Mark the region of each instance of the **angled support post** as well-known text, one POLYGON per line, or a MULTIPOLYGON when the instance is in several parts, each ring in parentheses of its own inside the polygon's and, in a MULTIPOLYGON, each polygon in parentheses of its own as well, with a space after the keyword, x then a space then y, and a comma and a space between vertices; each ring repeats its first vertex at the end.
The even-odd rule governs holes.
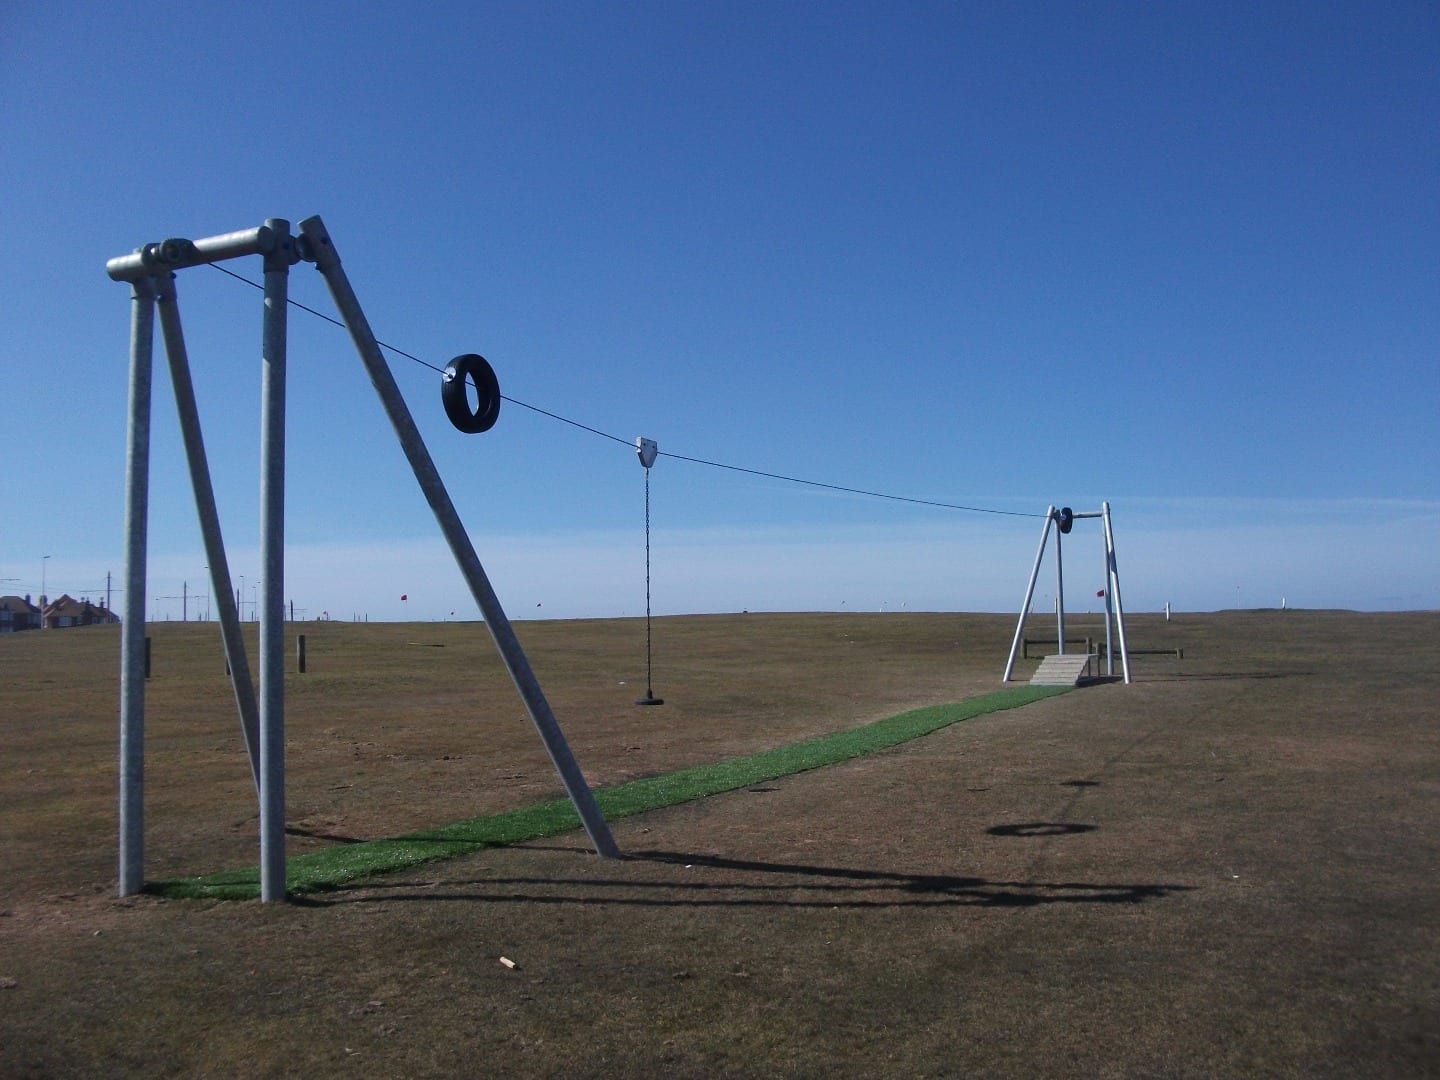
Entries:
POLYGON ((178 306, 178 299, 173 272, 167 271, 156 276, 158 310, 183 443, 220 622, 221 634, 255 789, 260 792, 258 706, 242 635, 200 423, 189 361, 178 306))
POLYGON ((1114 645, 1113 636, 1114 604, 1113 589, 1111 579, 1111 565, 1110 538, 1107 530, 1102 529, 1102 542, 1105 561, 1104 579, 1106 671, 1107 676, 1114 676, 1114 645))
POLYGON ((1022 604, 1016 630, 1001 682, 1009 682, 1022 639, 1027 615, 1031 605, 1049 533, 1054 521, 1055 506, 1051 505, 1047 509, 1042 534, 1022 604))
POLYGON ((1128 650, 1124 620, 1123 603, 1121 595, 1110 508, 1108 501, 1102 503, 1102 514, 1107 555, 1107 600, 1109 593, 1113 593, 1124 680, 1126 684, 1131 684, 1131 675, 1128 658, 1128 650))
POLYGON ((482 614, 486 626, 525 705, 567 793, 598 855, 619 858, 620 852, 556 720, 466 532, 341 265, 340 258, 319 216, 299 222, 303 258, 313 261, 325 279, 335 303, 390 420, 414 474, 482 614))

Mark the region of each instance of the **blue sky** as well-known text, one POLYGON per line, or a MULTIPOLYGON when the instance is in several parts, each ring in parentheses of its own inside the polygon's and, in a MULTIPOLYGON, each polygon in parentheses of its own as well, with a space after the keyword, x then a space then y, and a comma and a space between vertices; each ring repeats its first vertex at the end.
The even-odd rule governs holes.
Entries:
MULTIPOLYGON (((1113 506, 1126 607, 1440 607, 1440 138, 1440 9, 1432 3, 803 4, 733 3, 148 4, 17 3, 0 8, 0 233, 11 261, 0 363, 10 429, 0 461, 0 592, 96 595, 121 576, 129 296, 103 264, 143 243, 322 215, 379 337, 438 366, 461 352, 485 354, 509 396, 628 440, 646 434, 665 452, 850 487, 1008 512, 978 514, 854 496, 662 457, 651 474, 655 611, 794 609, 1014 610, 1022 596, 1042 523, 1046 505, 1113 506)), ((492 432, 463 436, 444 419, 435 372, 395 356, 390 363, 502 601, 516 618, 643 613, 643 470, 627 447, 507 403, 492 432)), ((296 310, 290 320, 286 592, 307 617, 472 618, 476 615, 344 332, 296 310)), ((207 267, 180 275, 181 308, 233 575, 253 591, 257 570, 260 293, 207 267)), ((209 592, 162 354, 157 346, 149 614, 180 618, 179 594, 209 592)), ((1067 541, 1067 606, 1083 610, 1103 582, 1098 529, 1083 522, 1067 541)), ((292 271, 291 298, 331 312, 322 279, 303 263, 292 271)), ((258 281, 255 259, 227 266, 258 281)))

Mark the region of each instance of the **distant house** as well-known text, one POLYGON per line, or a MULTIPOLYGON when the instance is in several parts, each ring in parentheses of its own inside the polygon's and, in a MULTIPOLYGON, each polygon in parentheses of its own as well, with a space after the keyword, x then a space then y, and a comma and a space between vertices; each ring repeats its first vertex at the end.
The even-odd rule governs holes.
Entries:
POLYGON ((32 603, 29 596, 21 597, 12 595, 0 597, 0 633, 8 633, 41 628, 41 609, 32 603))
POLYGON ((43 614, 44 628, 51 629, 119 623, 119 617, 101 605, 94 604, 87 598, 76 600, 68 595, 62 595, 58 600, 45 605, 43 614))

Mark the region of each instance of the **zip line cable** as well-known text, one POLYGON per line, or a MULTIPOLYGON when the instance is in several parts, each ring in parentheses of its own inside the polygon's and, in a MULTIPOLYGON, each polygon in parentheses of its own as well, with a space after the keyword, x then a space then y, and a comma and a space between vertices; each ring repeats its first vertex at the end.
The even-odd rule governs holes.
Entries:
MULTIPOLYGON (((630 441, 610 434, 576 421, 502 394, 501 399, 518 406, 629 447, 630 441)), ((377 345, 443 375, 445 370, 406 351, 377 339, 377 345)), ((292 299, 287 299, 291 305, 343 330, 348 329, 343 322, 292 299)), ((263 291, 264 286, 215 263, 210 263, 212 267, 241 282, 263 291)))
MULTIPOLYGON (((287 297, 287 303, 343 330, 349 330, 343 322, 295 300, 287 297)), ((444 370, 412 354, 377 339, 377 344, 384 348, 443 375, 444 370)), ((236 280, 263 292, 264 286, 226 268, 215 262, 207 265, 236 280)))
MULTIPOLYGON (((800 478, 678 454, 661 451, 657 455, 698 465, 837 492, 937 508, 1010 517, 1040 518, 1046 515, 972 506, 890 494, 800 478)), ((631 441, 506 395, 500 394, 501 400, 630 448, 635 444, 631 441)), ((443 375, 445 370, 406 351, 376 339, 380 347, 443 375)), ((295 300, 286 298, 289 304, 343 330, 347 329, 343 322, 295 300)), ((262 291, 264 286, 215 263, 208 263, 215 269, 228 276, 262 291)))
POLYGON ((502 399, 520 407, 624 445, 628 448, 633 448, 633 442, 554 413, 501 394, 502 399))
POLYGON ((809 480, 660 451, 658 455, 696 464, 845 493, 940 508, 997 515, 1024 517, 1044 517, 1033 513, 969 506, 884 493, 809 480))

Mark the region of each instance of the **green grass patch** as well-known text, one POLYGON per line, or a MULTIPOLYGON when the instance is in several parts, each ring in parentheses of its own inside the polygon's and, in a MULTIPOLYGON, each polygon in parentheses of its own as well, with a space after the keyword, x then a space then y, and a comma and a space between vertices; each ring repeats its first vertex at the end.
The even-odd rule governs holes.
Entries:
MULTIPOLYGON (((963 720, 1020 706, 1065 692, 1067 688, 1020 686, 960 702, 917 709, 865 725, 751 755, 638 780, 595 792, 596 801, 608 821, 694 800, 844 761, 912 740, 963 720)), ((558 835, 580 828, 579 818, 568 799, 563 798, 399 837, 343 845, 292 857, 286 863, 287 893, 302 894, 336 889, 350 882, 480 850, 558 835)), ((259 867, 149 883, 145 891, 170 898, 252 899, 260 895, 259 867)))

